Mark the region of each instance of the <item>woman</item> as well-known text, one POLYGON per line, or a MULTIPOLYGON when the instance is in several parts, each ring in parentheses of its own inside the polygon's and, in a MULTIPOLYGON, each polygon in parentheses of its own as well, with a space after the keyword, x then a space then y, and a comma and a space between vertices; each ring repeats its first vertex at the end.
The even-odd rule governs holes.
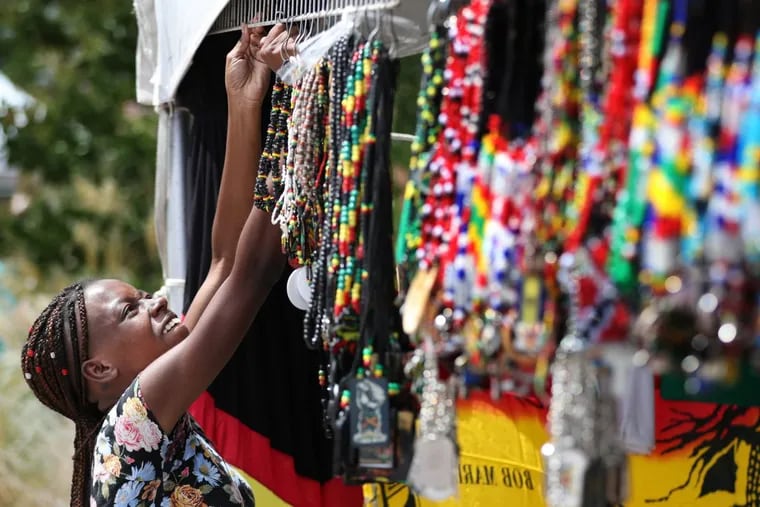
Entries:
POLYGON ((76 422, 76 430, 71 505, 163 506, 254 505, 250 488, 218 454, 185 410, 205 390, 233 353, 285 264, 280 251, 280 232, 266 214, 252 207, 252 192, 261 146, 261 107, 269 84, 270 70, 282 64, 283 42, 291 46, 283 26, 278 25, 265 37, 261 29, 251 31, 244 25, 241 39, 227 57, 225 80, 229 103, 227 152, 212 238, 212 268, 182 322, 168 309, 165 298, 155 298, 118 280, 101 280, 72 284, 56 296, 33 324, 22 354, 22 368, 28 384, 42 403, 76 422))

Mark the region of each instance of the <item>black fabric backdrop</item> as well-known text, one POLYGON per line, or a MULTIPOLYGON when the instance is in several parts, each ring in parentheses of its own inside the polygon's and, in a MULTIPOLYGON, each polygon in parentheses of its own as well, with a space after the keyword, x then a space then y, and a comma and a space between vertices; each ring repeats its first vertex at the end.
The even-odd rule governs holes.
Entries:
MULTIPOLYGON (((251 429, 270 439, 271 447, 293 457, 297 475, 323 482, 330 478, 330 443, 323 436, 317 379, 317 356, 305 347, 302 334, 303 313, 289 302, 286 292, 286 282, 290 269, 286 269, 258 314, 236 354, 208 390, 218 408, 232 415, 251 429)), ((193 115, 189 157, 186 168, 186 205, 188 254, 185 293, 185 312, 206 275, 210 262, 211 230, 223 165, 227 124, 227 106, 224 79, 225 56, 238 40, 239 32, 207 37, 197 52, 194 61, 178 91, 178 105, 187 107, 193 115)), ((265 133, 269 115, 268 104, 262 122, 262 137, 265 133)))

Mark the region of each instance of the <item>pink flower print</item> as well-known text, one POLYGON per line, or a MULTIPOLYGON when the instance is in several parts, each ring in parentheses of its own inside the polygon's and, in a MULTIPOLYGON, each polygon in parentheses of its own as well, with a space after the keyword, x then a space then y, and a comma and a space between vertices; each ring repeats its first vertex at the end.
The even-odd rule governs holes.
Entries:
POLYGON ((147 419, 138 424, 141 432, 143 441, 143 447, 147 450, 157 450, 162 439, 162 434, 160 429, 157 424, 147 419))
POLYGON ((182 470, 181 475, 184 478, 188 477, 189 473, 189 467, 186 467, 182 470))
POLYGON ((143 448, 143 436, 139 425, 129 418, 122 415, 123 416, 119 416, 114 427, 114 435, 116 443, 123 446, 129 451, 133 452, 143 448))

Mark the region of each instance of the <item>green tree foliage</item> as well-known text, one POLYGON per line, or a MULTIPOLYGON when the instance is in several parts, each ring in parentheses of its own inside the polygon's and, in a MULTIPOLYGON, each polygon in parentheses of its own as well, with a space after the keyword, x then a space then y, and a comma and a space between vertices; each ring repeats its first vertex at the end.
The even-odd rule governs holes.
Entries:
POLYGON ((75 274, 126 276, 136 283, 157 287, 159 268, 151 227, 152 214, 156 116, 152 110, 135 105, 135 52, 137 31, 131 2, 120 0, 88 2, 37 0, 0 1, 0 70, 38 101, 27 126, 18 131, 5 119, 10 163, 23 171, 22 190, 31 197, 30 206, 19 216, 0 215, 0 256, 20 255, 44 270, 58 267, 75 274))
MULTIPOLYGON (((415 55, 401 59, 397 84, 394 117, 394 131, 409 134, 415 134, 417 106, 417 97, 420 89, 421 69, 420 57, 415 55)), ((410 156, 410 144, 397 142, 393 146, 393 159, 394 165, 407 169, 410 156)))

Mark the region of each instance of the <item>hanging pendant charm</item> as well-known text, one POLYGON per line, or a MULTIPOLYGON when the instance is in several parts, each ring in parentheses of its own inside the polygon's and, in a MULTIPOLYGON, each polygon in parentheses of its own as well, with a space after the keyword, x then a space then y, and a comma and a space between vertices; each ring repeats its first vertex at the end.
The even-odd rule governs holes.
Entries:
POLYGON ((572 448, 566 449, 549 448, 545 445, 543 451, 545 462, 545 469, 550 471, 551 479, 547 475, 546 500, 547 505, 553 507, 585 507, 583 502, 585 482, 589 465, 589 458, 582 450, 572 448))
POLYGON ((448 385, 438 379, 438 367, 432 340, 428 335, 425 340, 426 354, 425 358, 424 383, 420 413, 420 431, 414 446, 414 455, 407 480, 411 487, 421 496, 436 501, 441 501, 456 495, 458 488, 458 452, 456 444, 454 398, 448 385))
POLYGON ((433 439, 417 439, 414 448, 414 456, 408 479, 410 486, 422 497, 435 501, 442 501, 457 495, 457 481, 458 457, 454 443, 446 436, 433 439))
POLYGON ((388 444, 390 440, 390 410, 386 378, 377 378, 367 377, 360 379, 356 379, 351 388, 352 393, 350 410, 351 424, 351 441, 353 445, 358 447, 367 446, 380 446, 388 444))
POLYGON ((311 303, 311 283, 307 275, 307 267, 299 267, 289 275, 287 283, 287 293, 290 301, 297 309, 304 311, 308 310, 311 303))
POLYGON ((597 474, 590 468, 593 464, 596 468, 599 455, 597 438, 599 429, 598 407, 596 393, 596 377, 593 366, 583 350, 577 350, 578 340, 572 336, 564 338, 553 367, 552 399, 548 416, 550 441, 542 447, 546 473, 546 502, 549 507, 586 507, 590 496, 597 497, 604 489, 597 474))

